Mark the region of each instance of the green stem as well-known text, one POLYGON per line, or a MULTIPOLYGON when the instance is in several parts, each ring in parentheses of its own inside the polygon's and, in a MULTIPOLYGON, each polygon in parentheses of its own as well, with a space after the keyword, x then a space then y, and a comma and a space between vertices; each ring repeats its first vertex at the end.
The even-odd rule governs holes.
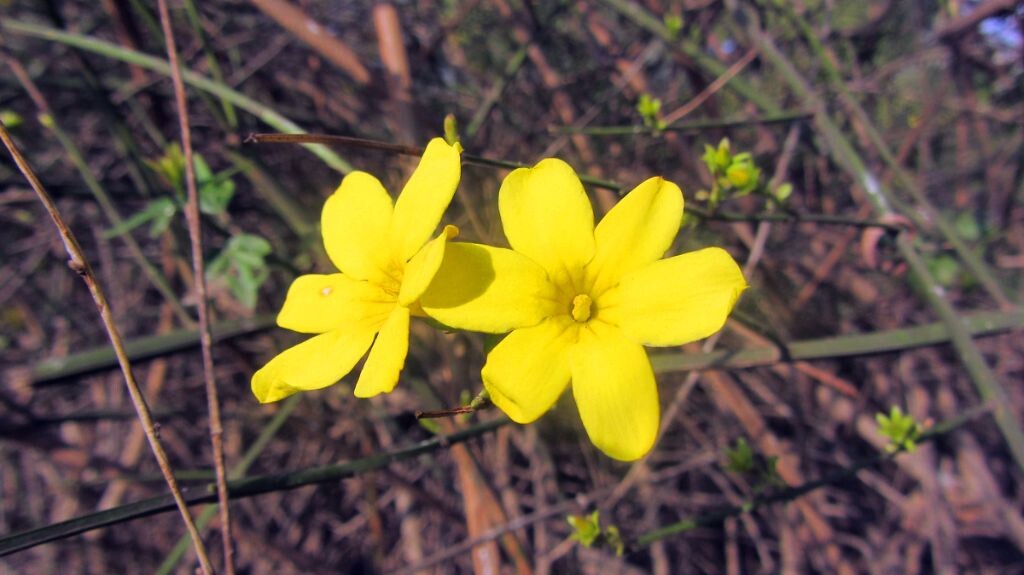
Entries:
MULTIPOLYGON (((793 342, 781 347, 756 347, 732 351, 720 350, 707 353, 691 354, 673 353, 651 354, 651 361, 655 371, 659 373, 703 369, 734 369, 776 364, 782 361, 800 361, 866 355, 904 350, 950 342, 953 338, 946 324, 939 322, 915 327, 890 330, 866 334, 848 335, 793 342)), ((963 326, 968 337, 990 335, 1024 327, 1024 312, 977 312, 963 317, 963 326)))
MULTIPOLYGON (((309 469, 233 480, 228 483, 230 498, 236 499, 292 489, 308 485, 331 482, 383 468, 394 462, 413 458, 461 443, 493 431, 509 423, 508 419, 497 419, 445 436, 437 436, 406 447, 360 459, 309 469)), ((14 534, 0 538, 0 556, 5 556, 16 552, 99 528, 173 510, 174 503, 169 496, 159 496, 14 534)), ((185 501, 190 505, 216 502, 217 496, 213 483, 200 488, 185 489, 184 493, 185 501)))
MULTIPOLYGON (((651 359, 656 371, 662 372, 712 368, 741 368, 772 364, 786 360, 797 361, 898 351, 950 342, 949 332, 943 323, 932 323, 921 326, 883 331, 866 334, 848 335, 792 342, 783 347, 766 347, 696 354, 672 353, 652 354, 651 359)), ((109 347, 101 347, 60 358, 44 360, 36 365, 31 376, 34 386, 53 384, 114 366, 117 361, 109 347)), ((134 362, 192 348, 198 345, 197 330, 183 329, 161 335, 144 337, 126 342, 128 357, 134 362)), ((963 316, 964 325, 971 335, 982 336, 1024 327, 1024 312, 976 312, 963 316)), ((269 314, 246 319, 223 322, 212 327, 214 341, 222 341, 262 331, 275 325, 275 317, 269 314)))
MULTIPOLYGON (((0 25, 5 32, 41 38, 75 47, 147 69, 169 77, 171 73, 170 67, 166 61, 91 37, 63 32, 49 27, 40 26, 7 18, 0 25)), ((190 86, 217 96, 250 113, 268 125, 281 132, 303 132, 300 126, 271 108, 222 84, 189 70, 182 70, 183 81, 190 86)), ((343 174, 350 172, 353 168, 344 159, 322 145, 311 144, 304 146, 332 168, 343 174)))
MULTIPOLYGON (((116 358, 110 346, 104 346, 59 358, 48 359, 36 364, 31 374, 31 379, 34 386, 41 386, 98 371, 116 365, 116 358)), ((195 347, 199 344, 198 331, 194 329, 181 329, 164 334, 138 338, 125 343, 126 354, 132 362, 165 355, 178 351, 195 347)), ((264 330, 275 326, 275 316, 267 314, 238 320, 226 321, 212 327, 213 342, 223 341, 264 330)))
POLYGON ((797 223, 816 223, 834 225, 841 225, 866 228, 871 227, 883 228, 894 233, 905 230, 905 226, 874 220, 869 220, 829 214, 813 214, 794 212, 774 212, 754 214, 750 214, 716 211, 712 212, 695 206, 687 206, 687 214, 706 220, 738 222, 744 221, 751 222, 758 222, 767 221, 797 223))
MULTIPOLYGON (((136 419, 137 415, 134 411, 119 409, 98 409, 96 410, 85 410, 53 416, 35 416, 27 413, 29 419, 26 423, 13 425, 0 422, 0 435, 11 437, 22 436, 29 436, 39 432, 40 428, 46 426, 57 426, 70 422, 89 422, 136 419)), ((155 419, 165 419, 187 415, 191 415, 192 411, 181 408, 174 408, 172 409, 155 410, 151 413, 155 419)), ((162 477, 157 476, 158 480, 163 481, 162 477)))

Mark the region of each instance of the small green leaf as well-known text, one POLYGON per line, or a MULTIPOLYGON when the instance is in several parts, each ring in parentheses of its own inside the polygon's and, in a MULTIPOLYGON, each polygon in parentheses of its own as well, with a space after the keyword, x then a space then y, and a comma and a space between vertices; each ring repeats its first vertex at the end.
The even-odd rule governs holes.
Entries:
POLYGON ((165 198, 166 202, 156 216, 152 220, 148 233, 151 238, 156 238, 163 234, 170 226, 178 209, 176 204, 168 198, 165 198))
POLYGON ((663 22, 669 34, 670 38, 674 39, 678 37, 683 27, 683 20, 682 16, 674 14, 666 14, 663 18, 663 22))
POLYGON ((165 150, 164 155, 154 160, 146 160, 146 164, 172 188, 175 192, 180 194, 183 190, 184 174, 184 168, 185 164, 183 155, 180 148, 176 142, 168 146, 165 150))
POLYGON ((664 128, 664 122, 659 119, 661 107, 661 103, 660 99, 654 98, 646 93, 640 95, 637 107, 637 112, 641 115, 644 125, 651 128, 660 129, 664 128))
POLYGON ((443 125, 444 133, 444 138, 447 143, 452 146, 460 143, 460 135, 459 135, 457 122, 454 114, 447 114, 444 119, 443 125))
POLYGON ((13 110, 4 110, 0 112, 0 122, 10 130, 14 129, 21 125, 24 121, 22 116, 13 110))
POLYGON ((271 253, 272 247, 264 238, 251 234, 239 234, 230 238, 222 251, 212 260, 207 268, 207 278, 211 283, 221 282, 228 287, 235 299, 247 307, 252 308, 256 306, 259 289, 269 276, 264 258, 271 253))
POLYGON ((220 215, 226 212, 228 206, 235 192, 235 184, 227 172, 214 175, 204 160, 200 155, 196 155, 194 160, 200 207, 201 212, 208 215, 220 215))
POLYGON ((157 237, 167 229, 177 210, 177 205, 169 198, 165 197, 152 201, 141 211, 124 220, 118 225, 104 232, 103 236, 107 239, 122 235, 146 223, 151 222, 149 233, 150 237, 157 237))
POLYGON ((567 516, 567 521, 574 531, 569 538, 579 542, 585 547, 591 547, 601 534, 599 518, 599 511, 596 510, 586 517, 571 515, 567 516))
POLYGON ((779 456, 770 456, 764 459, 764 468, 761 479, 763 484, 767 486, 782 487, 786 485, 780 474, 778 473, 777 466, 779 460, 779 456))
POLYGON ((704 154, 702 155, 702 159, 709 171, 714 176, 717 172, 717 152, 715 148, 709 144, 705 144, 704 154))
POLYGON ((213 173, 204 159, 201 154, 196 153, 193 158, 193 161, 195 176, 198 183, 202 183, 211 180, 213 177, 213 173))
POLYGON ((961 274, 961 266, 957 259, 950 255, 946 254, 940 254, 930 258, 926 262, 929 270, 934 277, 937 283, 945 287, 949 287, 956 283, 961 274))
POLYGON ((603 534, 604 540, 607 545, 614 549, 617 557, 621 557, 623 555, 625 546, 619 530, 617 526, 611 525, 606 528, 603 534))
POLYGON ((720 142, 715 155, 716 173, 722 174, 726 171, 733 160, 731 153, 731 146, 728 138, 723 138, 720 142))
POLYGON ((971 242, 978 241, 981 237, 981 230, 975 217, 969 212, 964 212, 960 213, 953 222, 957 233, 964 239, 971 242))
POLYGON ((726 466, 727 469, 736 473, 748 473, 754 470, 755 464, 754 455, 753 451, 745 439, 741 437, 736 440, 735 447, 726 449, 725 453, 727 461, 726 466))
POLYGON ((210 215, 219 215, 225 213, 228 204, 233 196, 235 189, 234 181, 228 180, 218 185, 213 183, 199 187, 199 194, 200 210, 203 214, 210 215))
POLYGON ((775 191, 775 197, 778 202, 783 203, 791 196, 793 189, 792 185, 787 182, 779 186, 775 191))
POLYGON ((751 183, 756 181, 754 178, 755 171, 752 166, 734 163, 726 170, 726 175, 729 182, 732 186, 740 190, 749 189, 751 183))

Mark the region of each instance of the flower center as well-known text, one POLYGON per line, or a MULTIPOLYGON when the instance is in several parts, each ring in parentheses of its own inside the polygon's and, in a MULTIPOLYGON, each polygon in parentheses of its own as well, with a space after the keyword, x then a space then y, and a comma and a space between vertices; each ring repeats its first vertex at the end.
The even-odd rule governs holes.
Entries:
POLYGON ((397 298, 400 291, 402 282, 404 277, 404 266, 390 259, 383 269, 385 276, 380 283, 381 289, 386 293, 397 298))
POLYGON ((585 322, 589 320, 591 316, 591 310, 592 300, 587 294, 580 294, 575 296, 572 302, 571 317, 578 322, 585 322))

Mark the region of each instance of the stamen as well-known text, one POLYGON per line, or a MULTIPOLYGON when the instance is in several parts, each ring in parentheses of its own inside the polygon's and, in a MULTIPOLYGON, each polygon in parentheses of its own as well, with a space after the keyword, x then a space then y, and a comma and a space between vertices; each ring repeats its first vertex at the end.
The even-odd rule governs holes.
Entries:
POLYGON ((591 308, 592 300, 587 294, 579 294, 572 300, 572 306, 571 315, 576 322, 586 322, 591 317, 591 308))

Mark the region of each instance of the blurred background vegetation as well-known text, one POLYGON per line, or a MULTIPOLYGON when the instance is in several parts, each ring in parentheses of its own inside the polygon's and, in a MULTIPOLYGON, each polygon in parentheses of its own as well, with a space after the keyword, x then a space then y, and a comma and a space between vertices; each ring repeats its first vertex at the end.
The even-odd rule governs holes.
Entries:
MULTIPOLYGON (((518 0, 351 2, 303 0, 179 0, 169 7, 188 92, 227 470, 232 482, 233 564, 238 573, 935 573, 1024 571, 1024 361, 1019 304, 1024 267, 1024 7, 1008 0, 580 0, 567 3, 518 0), (751 287, 719 339, 652 353, 661 391, 664 434, 648 459, 630 466, 610 460, 589 444, 568 397, 534 426, 513 426, 492 408, 453 418, 417 420, 415 412, 464 405, 478 393, 486 340, 473 334, 441 333, 414 321, 409 360, 397 391, 368 402, 352 398, 350 382, 264 407, 248 389, 252 371, 300 337, 273 326, 290 280, 302 273, 331 271, 320 244, 318 219, 321 203, 350 169, 369 170, 396 192, 417 160, 370 142, 325 146, 246 143, 252 132, 322 133, 415 147, 440 134, 445 115, 454 116, 468 159, 448 217, 468 240, 504 244, 496 209, 496 191, 509 166, 558 155, 578 169, 601 213, 638 182, 659 174, 683 186, 688 215, 673 252, 720 244, 744 264, 751 287)), ((57 202, 106 292, 177 477, 201 522, 212 564, 225 571, 218 520, 211 521, 213 468, 185 210, 185 162, 157 5, 138 0, 0 2, 0 118, 57 202)), ((104 329, 45 212, 7 154, 0 161, 0 571, 14 573, 193 573, 197 563, 138 424, 104 329)))

